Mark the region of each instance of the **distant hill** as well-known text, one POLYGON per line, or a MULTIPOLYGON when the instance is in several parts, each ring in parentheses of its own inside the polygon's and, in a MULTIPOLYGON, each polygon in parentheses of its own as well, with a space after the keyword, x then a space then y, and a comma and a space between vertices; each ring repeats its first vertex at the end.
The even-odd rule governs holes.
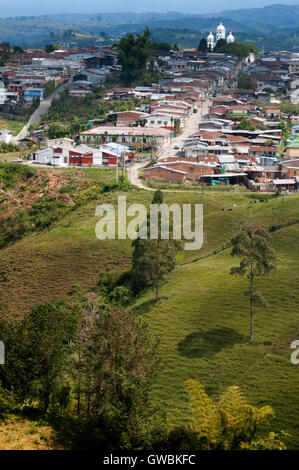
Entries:
POLYGON ((250 32, 259 32, 252 26, 248 27, 248 25, 234 20, 224 16, 219 17, 205 18, 199 15, 191 15, 189 16, 184 16, 184 17, 172 20, 163 20, 153 21, 150 26, 153 28, 158 28, 156 27, 165 28, 182 29, 186 28, 191 29, 195 29, 199 31, 204 31, 215 30, 218 25, 220 20, 224 23, 227 28, 235 31, 250 32))
POLYGON ((0 18, 0 41, 8 41, 13 45, 19 45, 23 47, 43 47, 48 41, 73 45, 87 45, 89 36, 91 36, 91 44, 100 44, 117 41, 121 37, 130 32, 134 33, 142 31, 147 25, 157 39, 163 38, 182 47, 196 47, 200 38, 206 36, 208 31, 215 30, 220 21, 224 23, 228 31, 232 30, 238 40, 254 43, 260 48, 277 50, 281 48, 292 51, 294 34, 299 35, 299 5, 289 6, 280 4, 261 8, 228 10, 218 14, 204 15, 193 15, 176 12, 159 13, 155 12, 138 13, 134 12, 118 13, 106 13, 84 14, 72 13, 25 17, 0 18), (71 42, 65 33, 72 31, 71 42))
POLYGON ((299 23, 299 4, 292 6, 278 4, 266 6, 267 7, 249 9, 231 10, 227 10, 218 15, 212 15, 215 16, 224 16, 235 21, 252 25, 256 24, 265 25, 274 25, 278 27, 298 27, 299 23))

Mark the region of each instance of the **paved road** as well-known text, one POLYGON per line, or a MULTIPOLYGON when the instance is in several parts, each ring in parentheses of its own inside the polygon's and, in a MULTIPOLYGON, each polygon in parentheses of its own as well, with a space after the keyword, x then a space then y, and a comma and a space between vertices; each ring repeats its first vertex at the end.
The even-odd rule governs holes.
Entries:
POLYGON ((61 93, 64 89, 67 84, 62 84, 57 90, 46 99, 41 101, 40 105, 32 115, 27 123, 19 133, 18 135, 14 137, 13 142, 16 143, 24 138, 28 135, 29 128, 31 124, 37 124, 40 122, 42 115, 46 113, 50 107, 52 103, 53 99, 58 98, 61 93))
POLYGON ((202 122, 204 115, 208 113, 209 107, 209 101, 205 100, 200 105, 197 113, 192 113, 186 120, 185 125, 180 135, 172 139, 169 145, 162 150, 159 156, 159 159, 167 157, 172 157, 176 156, 178 157, 182 156, 181 150, 183 146, 185 139, 189 136, 194 133, 198 130, 198 124, 202 122), (174 149, 174 146, 178 146, 180 149, 174 149))
MULTIPOLYGON (((198 124, 203 121, 203 116, 208 113, 209 107, 209 101, 205 100, 199 108, 198 113, 194 113, 187 118, 183 132, 178 136, 172 139, 170 144, 163 149, 158 156, 158 160, 162 158, 169 157, 177 156, 178 157, 182 155, 181 150, 183 146, 185 139, 190 135, 196 132, 198 124), (179 149, 174 149, 174 146, 179 146, 179 149)), ((149 190, 153 190, 153 189, 146 187, 140 179, 138 173, 140 169, 148 163, 147 161, 143 163, 137 163, 128 170, 130 182, 134 185, 142 189, 149 190)), ((172 192, 176 192, 174 189, 172 192)))

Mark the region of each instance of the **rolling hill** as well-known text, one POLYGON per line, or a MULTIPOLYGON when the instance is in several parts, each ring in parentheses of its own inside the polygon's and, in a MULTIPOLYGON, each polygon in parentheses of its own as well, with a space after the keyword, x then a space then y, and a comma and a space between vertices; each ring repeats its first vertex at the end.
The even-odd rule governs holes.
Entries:
MULTIPOLYGON (((272 427, 276 431, 284 430, 291 435, 288 441, 289 448, 299 448, 297 387, 299 376, 299 368, 290 363, 290 343, 299 336, 297 316, 298 252, 298 195, 290 195, 283 198, 274 196, 262 197, 246 191, 219 191, 207 190, 202 200, 201 192, 164 192, 165 203, 204 203, 205 251, 185 252, 180 253, 178 267, 166 279, 161 288, 161 300, 156 304, 152 290, 145 291, 133 301, 131 306, 135 313, 145 318, 152 333, 159 338, 162 367, 152 391, 152 400, 166 415, 167 422, 173 425, 186 422, 189 413, 187 397, 184 388, 184 381, 191 378, 201 382, 209 394, 215 397, 228 385, 239 385, 252 404, 261 405, 270 404, 276 412, 272 427), (255 306, 255 343, 248 342, 249 328, 248 301, 244 293, 247 288, 247 280, 233 277, 229 274, 230 268, 238 263, 230 255, 230 240, 240 227, 241 222, 248 219, 259 221, 270 226, 283 227, 273 232, 274 245, 278 256, 277 271, 258 281, 258 288, 268 302, 268 306, 255 306)), ((48 226, 0 249, 0 304, 7 317, 25 315, 37 303, 69 296, 79 285, 87 290, 96 286, 100 274, 107 268, 118 274, 129 269, 132 249, 130 240, 98 241, 94 232, 96 223, 95 208, 100 203, 106 202, 116 205, 118 194, 127 195, 127 202, 139 202, 149 205, 153 193, 136 189, 123 192, 100 193, 91 201, 82 194, 83 202, 72 210, 62 214, 48 226)), ((70 180, 63 188, 63 195, 73 197, 77 187, 85 187, 87 182, 93 183, 113 180, 113 173, 102 170, 86 169, 71 179, 72 170, 54 170, 56 184, 65 182, 67 176, 70 180)), ((41 185, 41 179, 34 179, 21 190, 34 198, 41 185)), ((13 201, 17 182, 10 184, 8 195, 13 201)))

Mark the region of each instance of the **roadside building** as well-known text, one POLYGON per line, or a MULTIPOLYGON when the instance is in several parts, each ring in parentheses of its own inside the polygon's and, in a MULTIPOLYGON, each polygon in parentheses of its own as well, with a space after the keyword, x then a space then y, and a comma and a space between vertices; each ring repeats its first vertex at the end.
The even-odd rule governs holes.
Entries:
POLYGON ((114 126, 99 126, 80 133, 80 142, 91 145, 98 145, 111 142, 124 144, 129 146, 136 143, 151 144, 161 147, 170 142, 171 134, 172 134, 170 130, 161 128, 143 127, 120 127, 118 128, 114 126))

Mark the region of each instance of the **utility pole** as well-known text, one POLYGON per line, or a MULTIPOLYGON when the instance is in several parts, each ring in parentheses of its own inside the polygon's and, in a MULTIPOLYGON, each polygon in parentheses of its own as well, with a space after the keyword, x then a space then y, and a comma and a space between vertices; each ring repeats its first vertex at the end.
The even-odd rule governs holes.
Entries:
POLYGON ((126 154, 124 151, 122 155, 123 160, 122 164, 123 162, 122 170, 123 168, 122 175, 124 179, 125 177, 125 158, 126 154))
POLYGON ((117 151, 116 166, 116 183, 118 183, 118 166, 119 150, 117 146, 117 151))

